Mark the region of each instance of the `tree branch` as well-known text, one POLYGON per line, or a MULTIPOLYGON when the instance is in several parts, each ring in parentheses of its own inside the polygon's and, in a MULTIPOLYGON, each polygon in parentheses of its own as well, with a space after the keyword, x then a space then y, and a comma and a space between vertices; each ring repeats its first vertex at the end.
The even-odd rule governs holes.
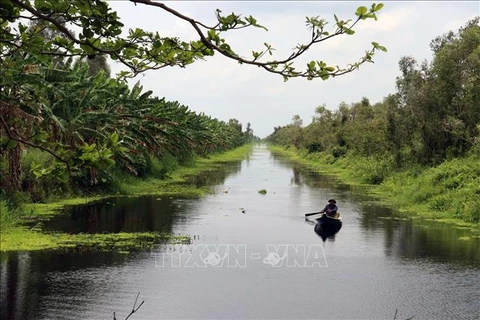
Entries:
MULTIPOLYGON (((127 319, 140 309, 141 306, 143 305, 145 301, 142 301, 138 306, 138 307, 136 306, 140 292, 139 292, 136 297, 134 304, 132 308, 132 311, 127 316, 124 320, 129 320, 127 319)), ((113 319, 116 320, 116 314, 117 313, 113 312, 113 319)))
MULTIPOLYGON (((220 16, 221 11, 217 9, 217 17, 218 23, 213 27, 209 27, 198 21, 177 11, 163 3, 150 0, 128 0, 134 3, 159 8, 190 24, 199 37, 199 41, 187 43, 171 37, 160 37, 157 33, 147 32, 140 29, 130 30, 130 35, 126 38, 116 37, 121 31, 121 24, 115 14, 101 12, 88 0, 89 12, 83 16, 70 14, 65 12, 53 12, 45 15, 41 9, 35 7, 25 0, 10 0, 18 7, 29 12, 35 17, 48 22, 66 37, 66 43, 51 41, 46 46, 56 45, 67 51, 58 55, 81 56, 99 53, 109 55, 129 68, 129 71, 119 73, 119 77, 133 77, 147 70, 154 70, 169 66, 178 66, 183 67, 206 56, 211 56, 216 52, 239 63, 260 67, 269 72, 283 76, 285 80, 292 77, 303 77, 308 79, 319 78, 324 79, 345 74, 357 69, 362 64, 370 61, 376 49, 386 50, 385 48, 373 43, 374 48, 367 52, 359 61, 344 68, 336 67, 329 67, 322 61, 313 61, 308 63, 306 71, 297 71, 293 65, 294 60, 301 56, 314 45, 340 35, 347 34, 354 34, 352 28, 361 20, 372 17, 376 19, 375 12, 381 9, 382 5, 377 9, 374 3, 369 13, 365 7, 361 10, 357 9, 357 19, 349 26, 350 20, 344 21, 339 19, 335 16, 337 28, 332 35, 322 31, 326 23, 323 19, 313 18, 307 18, 307 23, 312 29, 311 40, 305 44, 297 45, 289 56, 280 60, 260 61, 267 52, 271 54, 274 49, 266 43, 266 49, 260 52, 254 52, 253 59, 244 58, 234 52, 219 34, 225 31, 241 29, 251 26, 264 28, 252 17, 242 18, 238 15, 220 16), (64 22, 72 23, 85 29, 78 38, 65 26, 64 22), (57 13, 66 21, 59 21, 57 13), (112 29, 105 27, 111 23, 112 29), (81 46, 79 50, 75 45, 81 46)), ((74 1, 69 6, 75 6, 74 1)), ((55 50, 50 55, 56 55, 55 50)))
MULTIPOLYGON (((313 45, 343 34, 345 34, 345 29, 338 28, 336 32, 325 37, 321 37, 321 34, 314 35, 315 28, 312 28, 312 39, 308 44, 299 46, 297 51, 291 54, 287 59, 263 62, 256 61, 260 58, 257 57, 252 60, 245 59, 239 56, 221 48, 207 38, 200 28, 200 26, 212 30, 194 19, 187 16, 173 9, 162 3, 156 2, 149 0, 128 0, 136 4, 139 3, 149 6, 158 7, 187 22, 194 28, 203 44, 208 48, 216 51, 228 58, 235 60, 243 64, 254 65, 262 68, 269 72, 281 75, 285 77, 301 77, 312 78, 312 74, 307 71, 303 72, 293 72, 293 70, 287 67, 282 70, 275 70, 277 65, 286 65, 299 57, 313 45)), ((354 71, 360 65, 368 60, 362 58, 357 64, 357 66, 351 64, 349 67, 330 72, 322 74, 334 77, 342 75, 354 71)), ((347 30, 351 30, 361 19, 361 17, 359 17, 347 30)), ((375 48, 367 52, 367 55, 373 55, 375 51, 375 48)), ((263 51, 262 56, 267 52, 263 51)))

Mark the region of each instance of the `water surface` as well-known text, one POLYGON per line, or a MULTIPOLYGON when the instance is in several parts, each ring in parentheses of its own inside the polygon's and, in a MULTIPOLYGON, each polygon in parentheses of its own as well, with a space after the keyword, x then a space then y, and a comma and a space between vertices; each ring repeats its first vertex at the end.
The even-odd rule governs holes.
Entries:
POLYGON ((45 225, 46 229, 77 233, 161 231, 191 235, 193 244, 186 246, 157 245, 149 251, 128 254, 100 253, 15 252, 2 255, 1 271, 2 319, 113 319, 113 310, 121 320, 130 312, 137 292, 145 303, 132 319, 281 319, 317 318, 328 319, 392 319, 398 308, 397 320, 413 316, 417 319, 479 319, 480 301, 480 241, 465 240, 469 231, 442 224, 383 219, 392 215, 388 209, 378 206, 364 193, 341 184, 331 177, 319 175, 271 153, 263 146, 257 146, 248 159, 230 164, 192 180, 197 185, 212 185, 212 193, 201 199, 188 199, 164 197, 117 198, 71 208, 45 225), (322 241, 304 218, 304 213, 319 211, 330 197, 337 199, 343 219, 343 228, 332 238, 322 241), (266 189, 267 195, 258 194, 259 189, 266 189))

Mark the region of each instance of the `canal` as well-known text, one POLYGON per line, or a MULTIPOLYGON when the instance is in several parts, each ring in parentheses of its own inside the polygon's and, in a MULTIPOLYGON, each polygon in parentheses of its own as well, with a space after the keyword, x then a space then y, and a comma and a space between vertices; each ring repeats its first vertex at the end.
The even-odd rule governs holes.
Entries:
POLYGON ((361 189, 348 187, 328 176, 321 175, 270 152, 265 146, 260 145, 243 161, 225 164, 216 171, 203 174, 190 181, 198 186, 209 185, 212 191, 203 198, 161 197, 112 198, 77 207, 66 208, 64 212, 45 224, 44 229, 72 233, 166 232, 191 236, 191 243, 174 245, 158 243, 149 250, 131 253, 109 252, 11 252, 1 256, 1 319, 113 319, 114 310, 118 319, 124 319, 131 310, 137 294, 144 304, 130 319, 353 319, 394 319, 405 319, 413 316, 417 319, 479 319, 480 301, 480 242, 469 238, 468 230, 439 223, 392 219, 392 211, 378 205, 361 189), (321 210, 329 198, 336 198, 344 224, 338 233, 324 241, 314 231, 315 216, 306 222, 304 214, 321 210))

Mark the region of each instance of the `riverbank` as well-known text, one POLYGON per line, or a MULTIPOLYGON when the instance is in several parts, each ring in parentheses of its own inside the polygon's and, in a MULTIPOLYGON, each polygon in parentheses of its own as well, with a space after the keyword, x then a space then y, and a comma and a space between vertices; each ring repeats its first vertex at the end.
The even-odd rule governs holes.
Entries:
POLYGON ((286 149, 281 147, 269 145, 269 149, 273 152, 284 155, 290 159, 305 165, 318 172, 335 176, 341 182, 354 187, 360 187, 366 192, 374 197, 378 203, 393 209, 397 218, 405 218, 438 221, 472 229, 476 232, 480 232, 480 205, 477 192, 480 192, 480 166, 472 159, 459 159, 446 162, 437 168, 425 168, 414 174, 410 172, 391 173, 382 183, 377 185, 365 183, 359 171, 344 162, 327 163, 321 156, 307 155, 296 149, 286 149), (447 188, 454 183, 456 188, 447 188), (462 185, 458 181, 465 181, 462 185))
POLYGON ((196 187, 186 183, 189 178, 207 171, 215 170, 219 166, 226 162, 242 160, 252 151, 252 143, 220 154, 211 155, 207 158, 197 158, 187 166, 180 166, 174 171, 169 174, 167 179, 159 179, 153 178, 141 179, 130 177, 121 182, 119 190, 116 194, 90 194, 84 197, 75 197, 67 199, 60 199, 47 203, 33 203, 25 204, 20 212, 8 212, 7 207, 0 202, 1 218, 0 251, 35 250, 53 249, 58 250, 107 250, 128 251, 146 247, 157 241, 179 242, 183 243, 189 241, 189 236, 152 233, 127 233, 105 234, 79 234, 75 235, 59 233, 45 233, 41 227, 41 222, 49 219, 61 212, 62 208, 68 205, 79 205, 115 196, 139 196, 146 195, 169 196, 198 197, 205 195, 208 191, 208 187, 196 187), (26 227, 27 221, 31 226, 33 221, 34 227, 26 227))

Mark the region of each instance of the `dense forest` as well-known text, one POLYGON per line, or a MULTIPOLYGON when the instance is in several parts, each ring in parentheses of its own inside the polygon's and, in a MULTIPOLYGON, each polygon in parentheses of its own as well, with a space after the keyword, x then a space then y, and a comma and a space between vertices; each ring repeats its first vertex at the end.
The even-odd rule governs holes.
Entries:
MULTIPOLYGON (((99 56, 89 59, 74 58, 60 59, 31 54, 26 56, 13 55, 3 61, 0 83, 0 151, 0 188, 4 197, 14 200, 20 196, 21 201, 43 201, 51 194, 79 193, 85 190, 114 190, 117 177, 124 175, 143 177, 150 175, 162 178, 177 165, 189 161, 196 155, 201 156, 234 148, 254 139, 249 123, 244 131, 237 119, 232 119, 227 123, 201 113, 197 114, 179 103, 152 96, 152 91, 144 91, 139 83, 131 87, 125 81, 110 77, 105 57, 99 56)), ((43 37, 53 37, 48 32, 43 37)), ((38 27, 33 24, 30 28, 38 27)))
POLYGON ((111 78, 103 69, 93 74, 91 64, 80 60, 57 63, 53 61, 40 64, 36 56, 25 58, 18 57, 14 69, 3 69, 1 87, 1 142, 2 156, 0 160, 1 179, 0 183, 1 189, 10 192, 20 191, 28 193, 35 200, 43 200, 49 191, 80 188, 105 187, 114 182, 115 175, 120 173, 133 175, 141 177, 153 173, 158 177, 164 176, 173 163, 183 163, 191 159, 193 155, 204 155, 237 147, 254 138, 250 126, 242 132, 242 124, 233 118, 227 123, 202 114, 195 113, 179 103, 151 96, 151 91, 144 92, 138 83, 131 88, 124 82, 111 78))
POLYGON ((401 74, 396 81, 396 92, 388 95, 380 102, 373 104, 365 96, 361 101, 349 104, 343 103, 333 112, 324 105, 316 108, 312 123, 306 126, 298 115, 293 116, 292 123, 274 128, 274 132, 266 139, 270 142, 288 148, 297 148, 308 159, 352 169, 363 183, 380 184, 392 194, 398 203, 417 202, 426 203, 429 209, 474 222, 480 221, 480 35, 479 17, 469 22, 456 33, 450 32, 434 39, 430 45, 433 52, 433 61, 418 63, 414 57, 407 56, 400 59, 399 64, 401 74))

